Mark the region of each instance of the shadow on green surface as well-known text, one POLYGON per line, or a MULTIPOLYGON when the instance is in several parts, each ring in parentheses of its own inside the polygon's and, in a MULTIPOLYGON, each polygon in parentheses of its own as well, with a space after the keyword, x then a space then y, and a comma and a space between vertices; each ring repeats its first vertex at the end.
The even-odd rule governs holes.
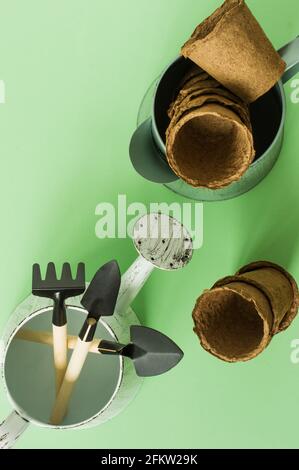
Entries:
POLYGON ((292 166, 287 157, 287 153, 283 151, 277 164, 268 177, 243 200, 246 204, 245 211, 243 203, 241 208, 244 215, 240 215, 240 220, 239 229, 241 233, 240 237, 243 241, 242 251, 238 253, 238 267, 247 263, 258 260, 268 260, 280 264, 288 270, 291 266, 298 246, 299 230, 299 205, 297 204, 298 190, 298 186, 296 172, 293 171, 292 166))

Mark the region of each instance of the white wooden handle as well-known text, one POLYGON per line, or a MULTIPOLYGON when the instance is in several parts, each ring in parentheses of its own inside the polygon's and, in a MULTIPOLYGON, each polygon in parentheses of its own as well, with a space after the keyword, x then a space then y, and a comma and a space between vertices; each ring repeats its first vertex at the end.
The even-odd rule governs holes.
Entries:
POLYGON ((50 419, 50 423, 53 425, 57 425, 61 423, 65 415, 68 404, 75 384, 79 377, 89 351, 90 342, 82 342, 78 337, 77 343, 71 358, 68 366, 61 386, 54 405, 50 419))
POLYGON ((53 336, 53 349, 54 361, 56 384, 56 395, 57 395, 61 386, 67 367, 67 325, 59 326, 59 327, 53 324, 52 326, 53 336))
MULTIPOLYGON (((53 346, 53 336, 50 332, 44 331, 37 331, 21 328, 14 337, 18 339, 29 341, 46 345, 53 346)), ((90 344, 89 352, 92 353, 100 354, 98 347, 102 339, 94 339, 90 344)), ((77 345, 78 336, 68 335, 67 338, 67 345, 68 349, 75 349, 76 343, 77 345)))

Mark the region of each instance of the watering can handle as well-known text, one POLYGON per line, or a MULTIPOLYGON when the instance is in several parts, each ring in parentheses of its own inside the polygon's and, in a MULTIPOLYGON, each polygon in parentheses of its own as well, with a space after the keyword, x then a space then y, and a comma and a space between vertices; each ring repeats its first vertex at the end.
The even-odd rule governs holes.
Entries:
POLYGON ((0 449, 8 449, 12 447, 16 441, 23 433, 30 423, 23 418, 15 411, 13 411, 0 425, 0 449))
POLYGON ((291 79, 299 70, 299 36, 292 41, 278 51, 281 56, 287 65, 286 70, 282 78, 283 83, 285 83, 291 79))
POLYGON ((135 131, 131 139, 129 151, 131 162, 135 170, 142 176, 150 181, 162 184, 173 182, 178 179, 167 163, 166 159, 156 145, 152 133, 152 118, 149 118, 141 124, 135 131))

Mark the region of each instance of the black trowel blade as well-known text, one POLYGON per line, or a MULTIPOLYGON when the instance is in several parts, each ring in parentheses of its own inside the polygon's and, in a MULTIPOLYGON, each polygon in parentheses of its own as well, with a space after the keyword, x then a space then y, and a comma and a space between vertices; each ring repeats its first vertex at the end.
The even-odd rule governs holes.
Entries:
POLYGON ((91 314, 93 318, 97 319, 101 316, 109 316, 113 315, 121 283, 121 276, 118 264, 114 259, 101 267, 94 276, 83 297, 81 303, 86 310, 91 314))
POLYGON ((163 374, 177 365, 183 357, 183 352, 172 340, 160 332, 150 328, 141 326, 137 326, 133 325, 130 330, 131 334, 131 344, 125 347, 123 351, 124 355, 133 359, 136 372, 139 376, 148 377, 163 374))

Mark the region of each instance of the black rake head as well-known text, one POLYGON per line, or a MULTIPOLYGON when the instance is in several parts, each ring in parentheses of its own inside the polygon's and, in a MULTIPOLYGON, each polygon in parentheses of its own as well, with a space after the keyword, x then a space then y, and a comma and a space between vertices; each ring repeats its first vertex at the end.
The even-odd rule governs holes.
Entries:
POLYGON ((84 263, 79 263, 77 269, 76 277, 73 279, 71 268, 69 263, 64 263, 62 269, 61 276, 58 280, 55 264, 51 261, 47 267, 45 278, 42 278, 40 266, 39 264, 34 264, 32 272, 32 294, 41 297, 53 298, 58 291, 63 299, 76 296, 82 294, 85 290, 85 267, 84 263))

